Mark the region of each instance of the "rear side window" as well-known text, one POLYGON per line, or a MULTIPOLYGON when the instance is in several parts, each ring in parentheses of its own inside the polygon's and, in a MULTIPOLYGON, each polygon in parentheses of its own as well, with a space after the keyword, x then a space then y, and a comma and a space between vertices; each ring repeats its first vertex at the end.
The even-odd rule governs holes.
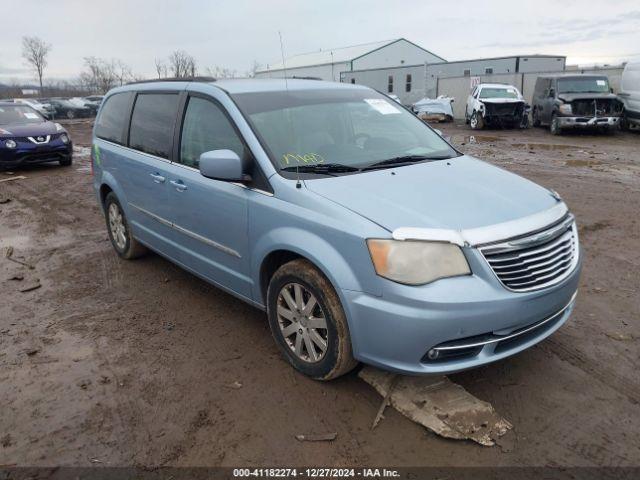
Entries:
POLYGON ((156 156, 168 159, 172 151, 174 126, 178 107, 178 94, 148 94, 144 93, 137 96, 132 114, 129 138, 129 147, 156 156))
POLYGON ((95 132, 97 137, 120 144, 124 143, 123 135, 125 122, 127 118, 130 95, 128 92, 113 94, 106 101, 96 122, 95 132))
POLYGON ((240 158, 244 158, 244 144, 231 123, 219 106, 208 100, 197 97, 191 97, 188 103, 182 128, 180 150, 180 163, 198 169, 200 155, 205 152, 213 150, 226 149, 234 151, 240 158))

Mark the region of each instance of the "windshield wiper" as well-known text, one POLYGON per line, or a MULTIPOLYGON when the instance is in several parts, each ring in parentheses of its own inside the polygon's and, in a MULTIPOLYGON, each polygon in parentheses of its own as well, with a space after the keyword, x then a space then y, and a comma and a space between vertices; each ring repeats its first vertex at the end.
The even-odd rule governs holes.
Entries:
POLYGON ((429 160, 441 160, 451 158, 451 155, 436 155, 432 156, 418 155, 406 155, 391 158, 377 162, 362 168, 363 171, 384 168, 390 168, 394 166, 404 165, 429 160))
POLYGON ((355 172, 360 170, 359 168, 347 165, 334 163, 324 163, 322 164, 306 165, 292 166, 281 168, 282 171, 308 173, 314 173, 331 175, 332 173, 347 172, 355 172))

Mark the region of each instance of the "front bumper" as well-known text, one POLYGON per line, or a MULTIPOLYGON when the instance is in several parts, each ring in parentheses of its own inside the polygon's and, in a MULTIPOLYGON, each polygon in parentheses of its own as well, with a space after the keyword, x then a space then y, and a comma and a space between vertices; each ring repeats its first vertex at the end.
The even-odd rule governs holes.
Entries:
POLYGON ((5 148, 0 149, 0 169, 16 168, 28 165, 43 164, 43 163, 56 162, 67 160, 72 157, 73 147, 71 142, 64 144, 60 141, 55 144, 52 143, 45 146, 25 146, 19 143, 18 148, 12 150, 5 148))
POLYGON ((446 374, 477 367, 513 355, 534 345, 550 335, 566 322, 573 309, 581 268, 581 257, 572 273, 560 283, 537 291, 518 293, 509 291, 498 282, 490 268, 479 256, 471 252, 468 256, 474 275, 439 280, 431 284, 418 287, 404 286, 385 280, 385 290, 381 297, 353 291, 343 291, 355 357, 362 362, 389 370, 407 374, 446 374), (431 361, 426 354, 435 347, 444 349, 453 346, 470 347, 449 353, 431 361))
POLYGON ((557 116, 561 128, 565 129, 568 128, 586 128, 584 129, 604 127, 610 128, 617 126, 620 120, 619 116, 586 117, 579 116, 557 116))

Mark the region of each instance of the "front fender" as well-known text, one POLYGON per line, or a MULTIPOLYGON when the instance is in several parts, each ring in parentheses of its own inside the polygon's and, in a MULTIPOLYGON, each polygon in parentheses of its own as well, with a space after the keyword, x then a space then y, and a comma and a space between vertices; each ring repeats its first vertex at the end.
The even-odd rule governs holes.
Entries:
MULTIPOLYGON (((260 273, 262 264, 270 253, 280 250, 291 251, 309 260, 322 271, 325 276, 329 279, 340 296, 340 289, 359 291, 368 290, 357 277, 353 268, 341 252, 325 239, 314 233, 295 227, 284 227, 271 230, 256 240, 251 265, 251 274, 255 290, 254 297, 257 301, 264 303, 260 286, 260 273)), ((373 267, 371 263, 369 267, 373 274, 373 267)), ((362 249, 367 249, 363 241, 362 249)))

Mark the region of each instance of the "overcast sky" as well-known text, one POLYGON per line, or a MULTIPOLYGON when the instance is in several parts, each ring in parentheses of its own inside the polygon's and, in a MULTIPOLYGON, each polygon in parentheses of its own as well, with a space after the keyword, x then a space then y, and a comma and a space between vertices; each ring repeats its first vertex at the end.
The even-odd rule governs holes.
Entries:
POLYGON ((264 65, 280 60, 279 30, 283 34, 285 56, 313 51, 395 38, 404 37, 448 60, 455 60, 517 54, 550 54, 567 55, 569 64, 617 63, 631 58, 640 59, 640 2, 636 0, 618 0, 611 2, 584 0, 487 1, 375 0, 236 0, 230 1, 194 0, 0 0, 5 7, 0 35, 0 83, 33 78, 21 57, 21 39, 23 35, 38 36, 53 45, 45 78, 75 79, 82 69, 83 57, 92 56, 123 60, 139 76, 155 76, 154 59, 166 57, 172 50, 183 49, 196 57, 200 71, 217 65, 245 73, 255 61, 264 65))

